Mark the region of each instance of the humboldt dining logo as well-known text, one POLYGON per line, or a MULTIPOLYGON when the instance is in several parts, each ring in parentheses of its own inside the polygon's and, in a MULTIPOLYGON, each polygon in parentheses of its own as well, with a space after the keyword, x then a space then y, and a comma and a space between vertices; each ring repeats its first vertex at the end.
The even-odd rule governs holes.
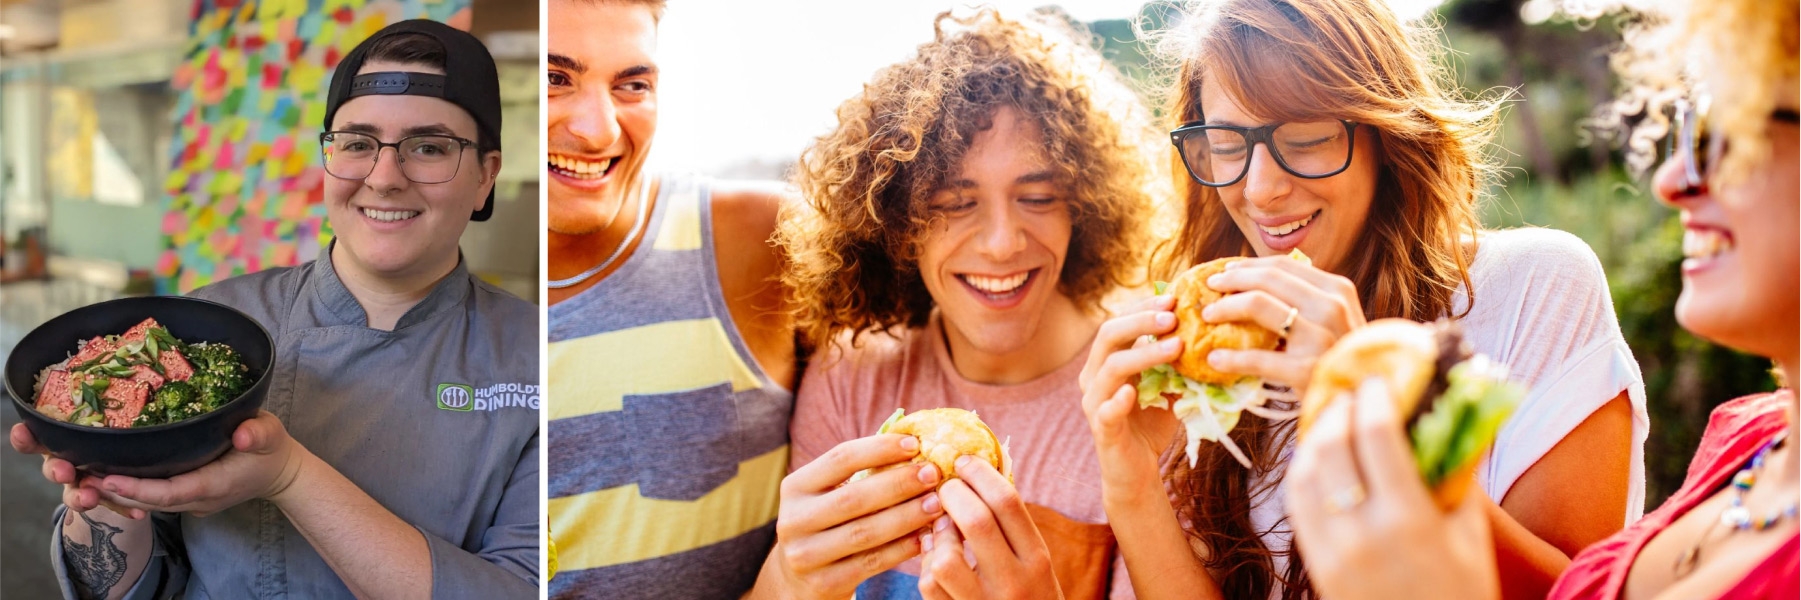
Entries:
POLYGON ((473 388, 467 385, 448 383, 439 383, 437 391, 437 404, 440 409, 466 412, 472 410, 474 393, 473 388))
POLYGON ((519 383, 501 383, 479 388, 470 385, 450 383, 441 383, 437 385, 436 398, 437 407, 443 410, 463 412, 479 411, 484 412, 510 408, 520 408, 539 411, 541 399, 538 385, 519 383))

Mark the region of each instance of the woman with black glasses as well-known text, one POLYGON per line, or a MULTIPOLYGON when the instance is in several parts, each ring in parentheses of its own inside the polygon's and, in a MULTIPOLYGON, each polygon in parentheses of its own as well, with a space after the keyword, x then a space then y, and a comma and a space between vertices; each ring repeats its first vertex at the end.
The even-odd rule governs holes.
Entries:
MULTIPOLYGON (((1284 335, 1285 344, 1276 351, 1215 351, 1208 359, 1214 369, 1262 379, 1299 397, 1321 352, 1370 318, 1457 319, 1473 349, 1509 366, 1511 377, 1530 390, 1475 473, 1481 499, 1472 508, 1494 523, 1496 551, 1504 558, 1509 595, 1541 595, 1571 554, 1639 517, 1643 502, 1642 444, 1648 429, 1640 373, 1621 335, 1599 261, 1577 237, 1551 230, 1480 231, 1475 205, 1498 170, 1491 143, 1499 100, 1467 101, 1438 61, 1443 49, 1431 30, 1401 23, 1383 3, 1366 0, 1231 0, 1209 3, 1160 42, 1160 54, 1179 65, 1169 113, 1179 122, 1170 137, 1183 168, 1184 220, 1162 272, 1221 257, 1251 255, 1207 282, 1228 295, 1202 313, 1211 322, 1248 321, 1284 335), (1282 257, 1297 248, 1312 258, 1312 265, 1282 257)), ((1102 326, 1084 374, 1085 403, 1103 463, 1104 503, 1140 597, 1211 591, 1230 598, 1310 596, 1304 567, 1294 552, 1282 492, 1294 424, 1244 413, 1230 435, 1248 466, 1217 444, 1203 444, 1197 460, 1158 461, 1173 426, 1168 411, 1138 409, 1132 382, 1139 371, 1175 359, 1179 347, 1136 342, 1175 329, 1172 299, 1154 298, 1102 326)), ((1331 505, 1347 511, 1363 500, 1365 489, 1332 489, 1331 505)))
MULTIPOLYGON (((1797 82, 1801 7, 1795 0, 1699 0, 1668 7, 1673 12, 1641 20, 1615 64, 1631 87, 1619 106, 1651 109, 1630 138, 1649 141, 1667 133, 1675 148, 1652 180, 1657 198, 1680 211, 1684 229, 1681 295, 1674 311, 1678 322, 1699 337, 1775 360, 1783 389, 1729 401, 1713 410, 1683 487, 1644 519, 1576 555, 1549 595, 1553 598, 1794 598, 1801 594, 1801 528, 1797 524, 1801 479, 1793 450, 1801 403, 1790 386, 1801 374, 1801 182, 1798 178, 1797 82), (1674 119, 1656 118, 1675 95, 1694 98, 1673 103, 1674 119)), ((1441 515, 1427 503, 1392 421, 1383 389, 1360 389, 1354 401, 1331 404, 1295 454, 1289 501, 1298 540, 1319 591, 1336 599, 1427 597, 1495 598, 1495 569, 1484 544, 1485 522, 1441 515), (1350 511, 1335 511, 1309 491, 1347 484, 1368 487, 1367 501, 1350 511)), ((1648 164, 1654 144, 1635 144, 1632 164, 1648 164)))

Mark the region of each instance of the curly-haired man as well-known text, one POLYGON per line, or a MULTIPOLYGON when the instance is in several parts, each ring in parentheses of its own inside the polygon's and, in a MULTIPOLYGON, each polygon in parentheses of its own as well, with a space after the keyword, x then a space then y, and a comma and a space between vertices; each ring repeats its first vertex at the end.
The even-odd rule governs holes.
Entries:
POLYGON ((777 597, 929 598, 1087 597, 1129 593, 1101 507, 1098 464, 1075 382, 1104 313, 1100 302, 1109 291, 1140 280, 1153 178, 1148 116, 1142 106, 1094 50, 1060 22, 1015 21, 984 10, 966 18, 939 16, 936 36, 907 61, 885 68, 838 110, 839 125, 804 153, 795 178, 810 206, 785 213, 776 238, 792 259, 783 281, 791 288, 801 335, 818 349, 795 405, 792 470, 783 485, 775 548, 755 591, 777 597), (940 407, 976 410, 999 437, 1010 440, 1017 490, 993 468, 974 460, 947 483, 930 463, 894 469, 845 483, 857 471, 907 461, 919 446, 910 435, 871 435, 895 408, 914 410, 940 407))

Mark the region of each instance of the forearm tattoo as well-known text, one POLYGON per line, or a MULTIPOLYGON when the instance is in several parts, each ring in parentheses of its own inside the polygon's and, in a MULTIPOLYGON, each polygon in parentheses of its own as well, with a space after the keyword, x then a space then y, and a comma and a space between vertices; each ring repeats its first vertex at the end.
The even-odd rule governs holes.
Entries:
MULTIPOLYGON (((79 515, 91 530, 89 544, 79 544, 64 536, 64 558, 77 595, 84 600, 105 598, 112 588, 120 582, 127 570, 126 555, 113 540, 114 535, 121 533, 122 529, 103 522, 94 521, 83 513, 71 510, 72 515, 79 515)), ((64 528, 74 525, 74 518, 65 518, 64 528)))

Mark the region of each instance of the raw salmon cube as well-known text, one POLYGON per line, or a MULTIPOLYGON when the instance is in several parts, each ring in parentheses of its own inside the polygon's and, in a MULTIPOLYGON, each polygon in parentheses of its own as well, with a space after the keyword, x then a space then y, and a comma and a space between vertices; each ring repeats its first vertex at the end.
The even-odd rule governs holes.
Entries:
POLYGON ((165 382, 165 378, 161 375, 157 374, 150 366, 141 364, 132 366, 133 375, 128 378, 118 381, 127 381, 147 384, 152 390, 160 388, 165 382))
POLYGON ((174 349, 161 349, 158 361, 163 368, 164 374, 169 381, 186 381, 193 375, 194 369, 184 356, 174 349))
MULTIPOLYGON (((163 368, 167 380, 178 381, 184 381, 191 377, 193 370, 189 362, 179 352, 164 347, 159 353, 159 362, 163 368)), ((130 329, 119 338, 121 344, 141 341, 148 337, 148 329, 163 327, 153 318, 149 318, 130 329)), ((160 387, 161 381, 152 382, 152 389, 160 387)), ((136 376, 133 380, 140 380, 136 376)))
POLYGON ((34 406, 42 412, 47 412, 63 421, 75 410, 77 403, 75 385, 70 373, 65 370, 51 370, 46 377, 34 406))
POLYGON ((116 351, 119 346, 116 342, 110 341, 103 337, 96 337, 91 340, 71 359, 69 366, 75 366, 116 351))
POLYGON ((102 403, 106 407, 104 411, 106 425, 115 428, 128 428, 143 409, 150 395, 150 388, 147 384, 119 378, 114 380, 102 395, 102 403))
POLYGON ((149 329, 163 327, 153 318, 148 318, 136 325, 120 336, 120 343, 127 343, 141 341, 147 337, 149 329))

